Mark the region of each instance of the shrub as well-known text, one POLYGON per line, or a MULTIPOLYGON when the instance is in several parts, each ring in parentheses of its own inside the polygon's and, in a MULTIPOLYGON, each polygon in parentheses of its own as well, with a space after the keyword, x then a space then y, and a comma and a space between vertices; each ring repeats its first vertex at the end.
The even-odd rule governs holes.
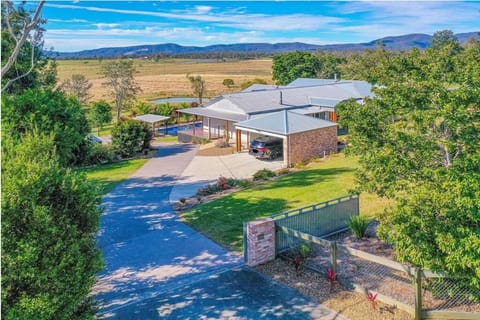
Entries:
POLYGON ((223 139, 219 139, 215 142, 215 146, 219 148, 225 148, 230 146, 228 142, 225 139, 221 138, 223 139))
POLYGON ((287 168, 283 168, 278 170, 277 173, 278 176, 282 175, 287 174, 291 171, 290 170, 287 166, 287 168))
POLYGON ((355 237, 359 239, 364 237, 366 236, 366 232, 368 225, 368 219, 363 216, 354 216, 350 217, 347 223, 352 233, 355 237))
POLYGON ((124 157, 128 157, 133 155, 141 151, 145 148, 149 146, 151 137, 152 137, 147 126, 137 121, 133 120, 129 120, 125 121, 121 121, 116 124, 112 130, 112 144, 113 148, 120 156, 124 157))
POLYGON ((297 248, 298 255, 303 259, 306 259, 311 256, 312 252, 312 251, 310 243, 301 243, 297 248))
POLYGON ((103 164, 111 162, 115 159, 116 156, 112 146, 110 145, 105 145, 98 143, 88 143, 86 153, 83 160, 83 165, 90 165, 103 164))
POLYGON ((261 180, 267 180, 277 175, 272 171, 268 169, 264 168, 264 169, 258 171, 253 175, 253 179, 254 181, 261 180))

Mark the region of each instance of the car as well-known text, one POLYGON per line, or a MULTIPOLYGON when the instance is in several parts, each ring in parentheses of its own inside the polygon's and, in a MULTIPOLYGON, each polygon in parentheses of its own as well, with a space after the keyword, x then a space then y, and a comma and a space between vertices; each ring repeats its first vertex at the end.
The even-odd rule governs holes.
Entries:
POLYGON ((94 135, 90 133, 86 136, 87 141, 90 141, 88 142, 93 143, 102 144, 102 140, 94 135))
POLYGON ((268 159, 272 160, 282 156, 283 154, 283 139, 269 136, 261 136, 251 141, 249 148, 249 154, 254 156, 260 159, 268 159))

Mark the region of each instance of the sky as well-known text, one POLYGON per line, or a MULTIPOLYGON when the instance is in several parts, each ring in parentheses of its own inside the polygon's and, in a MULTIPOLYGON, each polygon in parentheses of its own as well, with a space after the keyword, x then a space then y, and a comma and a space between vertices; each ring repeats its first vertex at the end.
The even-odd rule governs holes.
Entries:
POLYGON ((286 42, 301 42, 313 44, 352 43, 368 42, 387 36, 395 36, 413 33, 421 33, 432 34, 436 31, 449 29, 456 33, 480 31, 480 1, 265 1, 72 1, 47 1, 42 13, 48 21, 45 25, 45 48, 57 51, 67 52, 108 47, 118 47, 148 44, 173 43, 190 46, 205 46, 215 44, 248 43, 263 42, 273 43, 286 42))

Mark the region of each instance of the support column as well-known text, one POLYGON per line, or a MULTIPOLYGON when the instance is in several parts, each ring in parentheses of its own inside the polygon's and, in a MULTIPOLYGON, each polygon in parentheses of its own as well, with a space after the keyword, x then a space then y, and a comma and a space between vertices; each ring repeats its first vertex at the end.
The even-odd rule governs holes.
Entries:
POLYGON ((230 142, 229 141, 229 122, 227 119, 226 123, 226 127, 225 129, 226 133, 225 137, 226 139, 226 143, 230 142))
POLYGON ((336 123, 337 121, 337 116, 335 110, 334 112, 330 112, 330 119, 331 121, 336 123))
POLYGON ((236 130, 236 150, 237 152, 241 152, 242 147, 241 142, 241 130, 237 129, 236 130))
POLYGON ((212 118, 208 117, 208 139, 211 140, 211 119, 212 118))

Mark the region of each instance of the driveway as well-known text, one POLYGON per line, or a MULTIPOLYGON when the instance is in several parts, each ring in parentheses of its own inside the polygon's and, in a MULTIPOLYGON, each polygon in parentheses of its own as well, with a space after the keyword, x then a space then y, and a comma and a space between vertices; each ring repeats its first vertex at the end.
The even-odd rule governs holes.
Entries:
POLYGON ((128 180, 118 186, 103 199, 105 211, 101 219, 101 229, 98 238, 98 245, 104 253, 105 267, 99 275, 93 291, 99 306, 98 317, 108 319, 277 319, 285 317, 299 319, 344 319, 329 310, 311 302, 293 290, 275 283, 245 266, 241 258, 223 248, 181 222, 173 212, 168 197, 178 180, 188 186, 188 180, 181 176, 196 154, 197 147, 190 145, 160 145, 156 157, 150 160, 128 180))
POLYGON ((187 197, 194 196, 199 188, 206 184, 214 182, 221 176, 228 178, 246 179, 252 177, 254 173, 265 168, 273 171, 283 168, 283 160, 272 161, 260 160, 253 157, 246 152, 222 156, 196 156, 184 170, 181 178, 174 186, 170 195, 171 202, 176 201, 183 197, 187 197))

